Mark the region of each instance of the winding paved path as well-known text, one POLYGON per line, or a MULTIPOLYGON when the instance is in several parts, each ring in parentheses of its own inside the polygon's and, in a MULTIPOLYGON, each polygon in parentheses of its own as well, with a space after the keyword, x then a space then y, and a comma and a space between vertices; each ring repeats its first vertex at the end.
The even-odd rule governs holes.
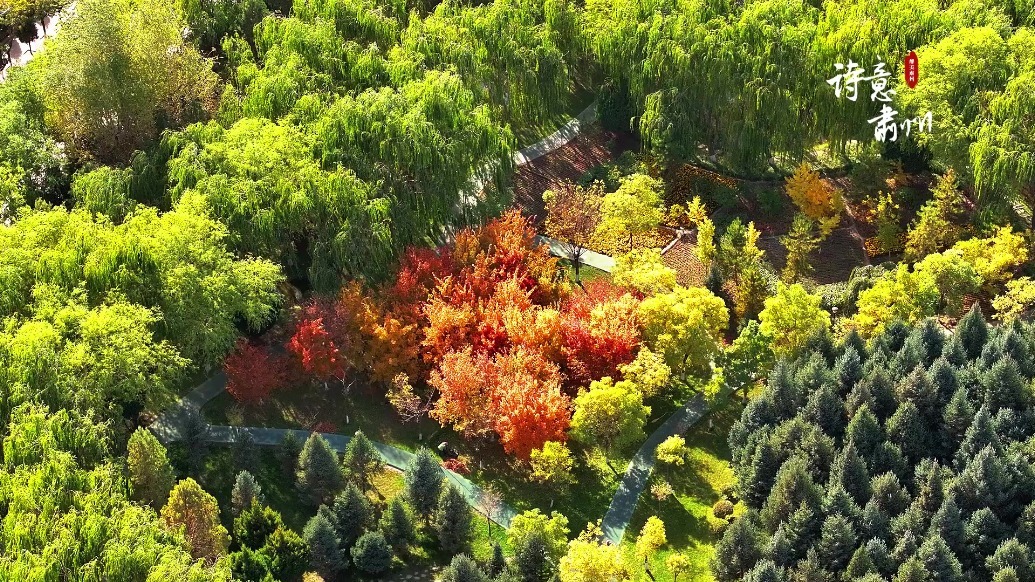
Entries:
MULTIPOLYGON (((683 434, 710 410, 707 400, 701 395, 696 395, 687 401, 683 408, 674 413, 648 437, 630 462, 623 478, 612 500, 601 526, 605 537, 616 545, 620 544, 633 515, 639 499, 648 481, 656 461, 655 452, 658 445, 670 436, 683 434)), ((723 398, 727 392, 719 394, 716 398, 723 398)))
MULTIPOLYGON (((168 443, 183 440, 188 418, 193 414, 201 415, 201 407, 225 390, 227 378, 220 370, 189 393, 159 416, 149 429, 163 442, 168 443)), ((247 433, 258 446, 275 446, 281 444, 290 432, 303 441, 309 437, 312 432, 304 430, 214 425, 206 423, 203 437, 207 443, 231 444, 247 433)), ((444 477, 461 492, 472 507, 484 514, 483 502, 485 490, 462 476, 443 468, 444 477)), ((376 441, 371 441, 387 465, 403 472, 415 457, 413 453, 376 441)), ((488 517, 506 529, 517 512, 503 502, 488 517)), ((351 437, 347 435, 332 433, 320 433, 338 453, 344 451, 351 437)))

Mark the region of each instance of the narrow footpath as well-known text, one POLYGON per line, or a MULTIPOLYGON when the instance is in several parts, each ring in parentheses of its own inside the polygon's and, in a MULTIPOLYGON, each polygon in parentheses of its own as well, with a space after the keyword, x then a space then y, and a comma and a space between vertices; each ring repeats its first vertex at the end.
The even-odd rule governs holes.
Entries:
MULTIPOLYGON (((196 415, 202 419, 201 409, 206 403, 223 392, 226 386, 227 377, 221 370, 205 381, 160 415, 149 428, 164 444, 184 440, 189 416, 196 415)), ((216 425, 205 423, 203 437, 206 442, 221 444, 233 444, 247 433, 258 446, 276 446, 282 444, 288 434, 292 433, 301 440, 309 438, 311 431, 304 430, 216 425)), ((485 497, 485 490, 457 473, 443 468, 444 477, 461 492, 472 507, 484 515, 483 501, 485 497)), ((371 441, 387 465, 402 472, 407 468, 415 455, 408 451, 376 441, 371 441)), ((517 512, 505 503, 500 503, 488 518, 506 529, 517 512)), ((343 452, 351 439, 348 435, 333 433, 320 433, 337 452, 343 452)))

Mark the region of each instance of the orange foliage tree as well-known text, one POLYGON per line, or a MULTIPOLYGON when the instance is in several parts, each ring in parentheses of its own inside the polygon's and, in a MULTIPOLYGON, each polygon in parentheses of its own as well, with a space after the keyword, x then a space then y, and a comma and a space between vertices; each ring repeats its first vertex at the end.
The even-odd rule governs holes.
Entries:
POLYGON ((371 291, 355 283, 346 286, 335 300, 317 299, 301 308, 297 329, 288 346, 307 372, 319 378, 343 377, 352 368, 386 389, 388 399, 404 418, 418 418, 430 409, 431 416, 471 437, 496 436, 506 451, 523 459, 549 440, 563 440, 570 421, 570 395, 577 388, 604 376, 619 377, 618 366, 632 361, 639 343, 639 330, 635 317, 638 298, 608 283, 594 282, 569 297, 570 289, 546 247, 538 245, 530 222, 513 210, 477 229, 465 229, 456 235, 453 244, 436 249, 409 249, 403 254, 395 281, 371 291))
POLYGON ((535 351, 519 348, 491 357, 486 354, 477 354, 468 349, 446 355, 439 368, 432 372, 430 383, 439 391, 439 399, 431 415, 441 422, 451 424, 467 436, 484 436, 493 431, 497 434, 505 451, 524 459, 534 450, 550 440, 564 440, 570 420, 570 399, 561 391, 561 375, 558 367, 535 351))

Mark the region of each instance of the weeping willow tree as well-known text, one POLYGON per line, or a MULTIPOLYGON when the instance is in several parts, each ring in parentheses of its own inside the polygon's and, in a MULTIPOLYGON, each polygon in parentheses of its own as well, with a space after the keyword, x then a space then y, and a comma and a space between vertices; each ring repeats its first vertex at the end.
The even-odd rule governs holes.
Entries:
POLYGON ((986 203, 1022 201, 1026 206, 1030 219, 1029 227, 1035 230, 1035 35, 1029 29, 1022 29, 1009 41, 1020 73, 1009 81, 1002 92, 990 102, 988 110, 990 119, 978 129, 977 138, 969 151, 972 160, 975 187, 980 199, 986 203))
POLYGON ((535 125, 564 110, 572 90, 576 64, 584 52, 579 16, 572 2, 564 0, 500 0, 472 8, 455 0, 445 0, 429 18, 412 20, 403 35, 402 47, 428 68, 454 69, 482 102, 489 105, 514 127, 535 125))
POLYGON ((231 578, 229 564, 224 560, 210 567, 191 558, 183 535, 166 530, 153 509, 135 505, 127 499, 127 483, 118 463, 108 459, 110 452, 110 430, 89 415, 61 410, 52 414, 42 407, 23 405, 15 411, 2 448, 3 455, 0 471, 0 543, 4 557, 0 562, 0 580, 53 580, 72 579, 135 582, 164 579, 191 582, 228 582, 231 578))
POLYGON ((675 158, 695 158, 703 152, 717 155, 727 166, 748 173, 759 173, 774 155, 797 160, 818 144, 827 141, 834 151, 843 153, 854 140, 872 140, 872 126, 868 122, 875 114, 867 83, 862 83, 857 101, 836 97, 826 80, 835 76, 835 63, 856 62, 870 74, 881 60, 891 77, 891 88, 900 89, 901 61, 910 50, 939 41, 961 27, 986 26, 1005 31, 1010 28, 1006 14, 980 0, 961 0, 946 8, 936 0, 837 0, 818 4, 799 0, 759 0, 737 3, 720 0, 588 0, 584 16, 595 53, 607 75, 625 82, 640 110, 639 129, 647 144, 675 158))
POLYGON ((182 202, 179 209, 159 215, 153 208, 137 209, 119 226, 83 211, 68 212, 63 209, 22 213, 11 226, 0 226, 0 247, 6 249, 0 262, 0 317, 8 318, 13 327, 19 319, 59 322, 56 331, 70 334, 82 314, 68 306, 82 305, 88 308, 124 301, 149 310, 137 318, 144 323, 131 331, 171 342, 179 351, 200 365, 219 362, 237 338, 239 321, 257 330, 266 323, 279 299, 276 287, 281 278, 280 267, 261 259, 236 259, 227 248, 227 227, 206 216, 203 204, 182 202), (62 310, 71 310, 72 315, 57 316, 62 310))
POLYGON ((935 122, 934 131, 919 136, 919 141, 930 149, 940 166, 958 168, 964 181, 973 186, 982 206, 1000 211, 1006 210, 1017 201, 1027 205, 1027 212, 1035 212, 1035 99, 1035 33, 1024 27, 1006 36, 994 27, 984 26, 959 30, 941 41, 918 50, 918 55, 926 70, 915 90, 902 95, 901 102, 904 110, 911 112, 932 111, 935 122))

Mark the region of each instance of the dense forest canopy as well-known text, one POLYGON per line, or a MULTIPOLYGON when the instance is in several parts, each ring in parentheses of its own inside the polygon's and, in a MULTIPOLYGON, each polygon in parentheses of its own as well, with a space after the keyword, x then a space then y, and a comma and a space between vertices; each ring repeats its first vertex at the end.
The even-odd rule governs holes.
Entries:
MULTIPOLYGON (((973 311, 948 338, 928 318, 940 312, 961 316, 968 294, 997 294, 996 314, 1010 321, 1035 302, 1035 283, 1023 276, 1031 233, 1011 230, 1014 217, 1035 219, 1035 5, 1032 0, 493 0, 78 0, 42 53, 4 73, 0 99, 0 574, 13 579, 229 580, 228 541, 214 499, 190 478, 176 484, 160 443, 130 430, 234 352, 227 369, 271 372, 263 386, 231 382, 230 393, 262 400, 286 375, 287 359, 240 338, 280 322, 296 326, 284 350, 315 385, 362 374, 402 412, 427 415, 469 437, 498 442, 519 463, 555 477, 572 467, 566 438, 603 457, 642 441, 652 404, 684 387, 707 396, 755 381, 781 356, 764 392, 748 405, 730 440, 747 516, 729 526, 715 570, 720 579, 776 580, 788 573, 850 572, 853 578, 915 580, 923 567, 944 579, 1028 579, 1035 524, 1032 458, 1032 330, 1027 323, 990 327, 973 311), (599 205, 599 223, 629 244, 678 212, 663 206, 663 172, 695 161, 732 176, 783 179, 793 165, 805 169, 788 181, 791 200, 804 211, 783 243, 799 249, 779 285, 765 263, 756 224, 736 218, 717 227, 698 198, 689 209, 708 286, 682 286, 657 252, 620 259, 613 282, 571 288, 510 200, 515 150, 553 126, 594 97, 602 126, 644 146, 636 169, 574 193, 599 205), (827 81, 849 60, 869 71, 883 61, 902 118, 932 113, 934 127, 880 146, 881 155, 918 175, 939 172, 925 237, 912 233, 903 266, 859 269, 840 291, 822 296, 793 282, 808 271, 814 226, 828 236, 845 206, 802 161, 825 157, 836 174, 874 151, 873 101, 839 99, 827 81), (156 460, 153 499, 138 488, 141 456, 156 460), (919 58, 920 81, 906 88, 902 60, 912 50, 919 58), (281 307, 299 291, 318 294, 288 317, 281 307)), ((0 43, 33 41, 45 16, 64 8, 55 0, 0 0, 0 43)), ((306 542, 281 524, 255 549, 235 543, 234 573, 261 566, 276 547, 297 558, 306 542)), ((328 444, 313 438, 299 470, 302 483, 330 474, 327 503, 346 478, 328 444)), ((389 541, 371 530, 350 551, 357 564, 383 566, 389 541)), ((306 536, 314 539, 345 522, 337 500, 306 536)), ((622 565, 588 533, 571 547, 622 565)), ((439 487, 434 482, 421 519, 430 523, 439 487)), ((434 478, 439 467, 426 454, 417 467, 434 478)), ((354 488, 344 489, 341 504, 362 504, 354 488)), ((454 491, 443 502, 470 517, 454 491)), ((258 507, 244 518, 276 522, 258 507)))
POLYGON ((842 572, 851 580, 876 579, 914 580, 923 570, 936 580, 1022 580, 1030 577, 1030 556, 1035 515, 1031 446, 1033 433, 1031 328, 1026 324, 988 326, 976 308, 961 320, 955 334, 947 336, 930 320, 915 326, 893 323, 868 346, 853 334, 836 347, 827 339, 813 342, 793 359, 777 364, 763 393, 749 404, 729 435, 742 497, 753 512, 726 531, 714 570, 720 580, 740 580, 751 571, 785 569, 792 579, 825 579, 842 572), (999 572, 1012 569, 1013 578, 999 572))

